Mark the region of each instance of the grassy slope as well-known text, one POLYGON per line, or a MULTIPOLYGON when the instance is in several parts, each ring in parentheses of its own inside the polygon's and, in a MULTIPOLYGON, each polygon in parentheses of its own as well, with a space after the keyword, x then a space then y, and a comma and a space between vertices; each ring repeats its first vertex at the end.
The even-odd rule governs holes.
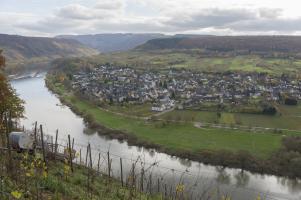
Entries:
MULTIPOLYGON (((50 171, 47 183, 48 189, 53 193, 57 192, 57 191, 61 193, 62 197, 66 196, 66 199, 91 199, 87 195, 87 169, 80 166, 76 166, 73 174, 70 174, 67 180, 62 179, 58 180, 57 174, 61 172, 63 168, 62 163, 54 164, 50 167, 50 171)), ((120 183, 115 180, 111 180, 108 185, 108 179, 104 176, 98 176, 96 172, 91 172, 90 176, 93 176, 93 185, 92 183, 90 191, 92 191, 93 199, 101 199, 112 200, 116 199, 129 198, 129 189, 122 187, 120 183)), ((133 199, 158 199, 160 198, 149 196, 142 194, 138 193, 138 196, 134 196, 133 199)))
POLYGON ((121 130, 134 135, 141 139, 157 144, 169 149, 179 151, 190 151, 196 153, 205 149, 214 150, 227 149, 232 151, 245 150, 250 151, 254 156, 264 158, 268 157, 271 153, 279 148, 282 136, 280 135, 269 133, 253 133, 246 131, 209 128, 200 129, 194 127, 191 123, 173 124, 162 125, 161 123, 148 123, 144 121, 116 115, 99 109, 99 108, 87 102, 76 99, 72 94, 66 92, 61 85, 57 85, 57 89, 60 93, 65 95, 62 97, 70 103, 72 98, 72 104, 80 111, 93 115, 96 121, 109 128, 121 130))
POLYGON ((131 51, 97 55, 89 60, 93 60, 97 63, 113 63, 121 66, 126 64, 130 66, 140 68, 145 70, 147 68, 157 68, 159 69, 172 67, 177 68, 187 68, 195 70, 210 72, 239 71, 250 72, 267 72, 273 74, 279 75, 283 73, 300 73, 301 69, 301 60, 262 58, 253 55, 224 58, 219 57, 203 58, 200 50, 191 50, 187 52, 183 51, 161 50, 156 52, 146 51, 131 51))
MULTIPOLYGON (((108 182, 108 177, 100 175, 97 172, 90 170, 89 174, 90 178, 90 183, 89 194, 88 191, 88 170, 87 168, 76 165, 72 174, 70 170, 66 173, 66 165, 58 160, 56 163, 48 160, 48 169, 47 178, 37 171, 41 170, 35 167, 34 169, 29 160, 29 164, 34 171, 25 169, 25 168, 21 166, 28 162, 24 160, 23 155, 25 154, 13 154, 14 158, 13 162, 14 166, 12 169, 12 173, 17 174, 17 177, 9 176, 3 168, 0 175, 4 177, 1 190, 5 196, 0 195, 1 198, 6 199, 18 199, 16 198, 12 198, 11 192, 18 191, 21 195, 20 199, 36 199, 38 189, 39 199, 67 200, 72 199, 79 199, 84 200, 89 199, 100 200, 130 199, 130 189, 122 186, 117 180, 112 179, 108 182), (89 198, 92 193, 93 198, 89 198), (33 173, 35 175, 27 175, 33 173)), ((133 195, 131 199, 160 199, 159 196, 152 196, 145 194, 143 194, 137 191, 133 195)), ((8 162, 5 156, 0 158, 1 167, 8 162)))

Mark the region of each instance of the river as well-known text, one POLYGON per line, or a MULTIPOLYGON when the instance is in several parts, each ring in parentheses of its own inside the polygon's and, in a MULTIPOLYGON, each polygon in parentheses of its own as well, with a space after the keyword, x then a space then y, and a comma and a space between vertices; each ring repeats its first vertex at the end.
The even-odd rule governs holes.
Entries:
MULTIPOLYGON (((157 163, 151 170, 153 174, 161 177, 160 181, 162 182, 160 187, 161 191, 163 187, 163 182, 169 185, 174 185, 181 180, 186 185, 187 190, 193 191, 194 196, 200 195, 204 190, 211 191, 220 191, 229 195, 235 200, 254 200, 259 194, 266 197, 264 199, 279 200, 285 199, 296 200, 301 200, 301 183, 300 181, 269 175, 261 175, 248 172, 242 172, 237 169, 225 169, 179 158, 170 156, 166 154, 133 146, 129 146, 126 142, 108 139, 101 135, 87 128, 82 118, 73 113, 68 107, 62 105, 57 97, 49 91, 45 85, 44 78, 44 74, 37 77, 15 80, 11 81, 12 85, 20 96, 25 102, 26 119, 22 119, 21 122, 26 129, 32 129, 35 121, 43 125, 46 134, 54 135, 57 128, 59 130, 59 137, 66 140, 68 133, 75 139, 75 143, 78 148, 81 146, 83 150, 89 141, 93 149, 93 158, 97 160, 98 152, 102 152, 102 156, 109 150, 112 158, 112 167, 113 175, 118 176, 119 170, 119 157, 122 157, 124 161, 124 169, 125 173, 130 171, 130 163, 140 157, 146 164, 157 163)), ((100 163, 104 164, 106 158, 103 156, 100 163)))

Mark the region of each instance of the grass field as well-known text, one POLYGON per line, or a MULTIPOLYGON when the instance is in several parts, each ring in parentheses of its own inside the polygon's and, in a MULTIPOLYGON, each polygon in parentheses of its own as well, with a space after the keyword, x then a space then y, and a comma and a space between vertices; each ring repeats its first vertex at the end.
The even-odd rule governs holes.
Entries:
POLYGON ((104 109, 107 109, 113 112, 122 113, 122 114, 135 116, 142 117, 147 117, 153 114, 153 112, 151 112, 151 104, 146 104, 138 105, 132 104, 134 105, 126 104, 124 105, 106 105, 105 104, 104 109))
POLYGON ((197 121, 211 123, 218 123, 231 125, 232 124, 254 127, 254 126, 258 127, 275 128, 284 129, 301 130, 301 105, 297 106, 291 106, 279 105, 278 108, 280 113, 274 116, 258 114, 234 113, 222 113, 220 118, 218 117, 216 112, 201 111, 179 110, 175 110, 171 112, 165 114, 160 117, 163 119, 169 119, 187 121, 197 121))
MULTIPOLYGON (((273 152, 280 148, 282 135, 270 133, 255 133, 247 131, 215 128, 197 128, 191 123, 174 123, 164 124, 161 122, 148 122, 127 117, 116 115, 112 113, 104 111, 97 107, 85 101, 75 98, 71 93, 67 93, 62 86, 57 84, 56 89, 60 94, 64 94, 62 97, 69 103, 83 113, 92 115, 96 121, 109 128, 120 130, 130 134, 134 135, 139 139, 150 142, 171 150, 180 151, 188 151, 196 153, 202 150, 219 150, 226 149, 235 152, 241 150, 245 150, 257 157, 266 158, 273 152)), ((196 119, 214 119, 214 114, 208 112, 208 114, 196 115, 196 119)), ((192 113, 186 113, 189 117, 192 113)), ((229 117, 225 116, 225 121, 229 117)), ((233 121, 232 117, 229 121, 233 121)), ((281 134, 288 134, 284 132, 281 134)))
POLYGON ((239 131, 209 128, 205 129, 200 129, 193 127, 193 125, 189 123, 183 124, 170 124, 162 126, 159 124, 154 123, 150 124, 140 120, 136 120, 119 116, 103 111, 92 105, 83 101, 77 101, 73 104, 80 110, 93 115, 98 123, 99 122, 105 126, 111 128, 121 130, 134 135, 141 139, 155 143, 174 150, 184 150, 196 152, 202 149, 210 149, 214 150, 221 149, 226 149, 234 151, 241 150, 250 150, 254 155, 263 156, 268 156, 273 151, 280 147, 281 136, 272 134, 251 133, 239 131))
POLYGON ((154 52, 148 51, 131 51, 97 55, 92 58, 88 58, 90 62, 92 60, 96 63, 111 63, 122 66, 126 65, 143 69, 162 69, 171 67, 178 68, 186 68, 200 71, 213 72, 235 71, 252 72, 266 72, 272 74, 279 75, 283 73, 296 73, 300 74, 301 68, 301 60, 264 58, 254 55, 230 57, 203 57, 201 50, 180 51, 162 50, 154 52))

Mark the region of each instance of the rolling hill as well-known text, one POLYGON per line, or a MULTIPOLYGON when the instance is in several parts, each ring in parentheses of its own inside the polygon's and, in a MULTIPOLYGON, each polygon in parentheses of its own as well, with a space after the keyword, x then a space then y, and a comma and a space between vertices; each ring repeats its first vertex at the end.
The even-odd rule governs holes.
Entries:
POLYGON ((260 52, 272 52, 293 53, 297 53, 301 52, 301 36, 210 36, 188 37, 179 37, 163 38, 150 40, 144 44, 137 47, 137 49, 142 50, 174 49, 203 49, 211 51, 223 52, 238 51, 245 51, 245 53, 260 52))
POLYGON ((26 37, 15 35, 0 34, 0 49, 3 49, 3 53, 6 58, 7 63, 7 69, 9 73, 23 69, 34 68, 40 67, 47 64, 50 61, 57 58, 68 57, 73 57, 88 56, 98 54, 98 51, 92 48, 86 46, 82 44, 77 41, 69 39, 52 38, 40 37, 26 37))
POLYGON ((83 44, 96 49, 100 51, 105 53, 107 52, 124 51, 132 49, 139 45, 143 44, 149 40, 157 38, 162 38, 166 37, 165 35, 161 34, 137 34, 127 33, 123 34, 121 33, 117 33, 115 34, 106 34, 84 35, 65 35, 57 36, 56 38, 74 39, 82 43, 83 44))
POLYGON ((0 48, 4 50, 4 54, 8 61, 13 60, 25 60, 34 58, 39 57, 45 57, 52 58, 68 56, 87 56, 98 53, 97 51, 91 48, 87 47, 80 43, 74 40, 66 39, 53 38, 35 37, 25 37, 16 35, 12 35, 0 34, 0 48))

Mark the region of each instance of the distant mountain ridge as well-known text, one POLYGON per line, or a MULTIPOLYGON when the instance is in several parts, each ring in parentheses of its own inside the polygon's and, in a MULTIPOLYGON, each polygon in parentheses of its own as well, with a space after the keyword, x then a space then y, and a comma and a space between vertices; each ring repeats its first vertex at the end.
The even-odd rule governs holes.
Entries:
POLYGON ((167 38, 153 39, 137 47, 136 49, 141 50, 148 50, 171 49, 204 49, 212 51, 222 52, 235 51, 258 52, 270 52, 297 53, 301 52, 301 36, 193 36, 187 37, 184 35, 178 35, 178 36, 167 38))
POLYGON ((77 41, 68 39, 51 38, 41 37, 27 37, 15 35, 0 34, 0 49, 4 49, 4 54, 8 62, 13 61, 24 61, 35 58, 47 58, 51 59, 61 57, 87 56, 99 53, 98 51, 89 47, 87 47, 77 41))
POLYGON ((94 48, 104 53, 108 52, 123 51, 129 50, 143 44, 149 40, 154 39, 161 38, 165 38, 166 36, 167 35, 156 33, 137 34, 131 33, 114 33, 112 34, 106 34, 84 35, 60 35, 55 37, 57 38, 61 38, 77 40, 79 42, 92 48, 94 48))

